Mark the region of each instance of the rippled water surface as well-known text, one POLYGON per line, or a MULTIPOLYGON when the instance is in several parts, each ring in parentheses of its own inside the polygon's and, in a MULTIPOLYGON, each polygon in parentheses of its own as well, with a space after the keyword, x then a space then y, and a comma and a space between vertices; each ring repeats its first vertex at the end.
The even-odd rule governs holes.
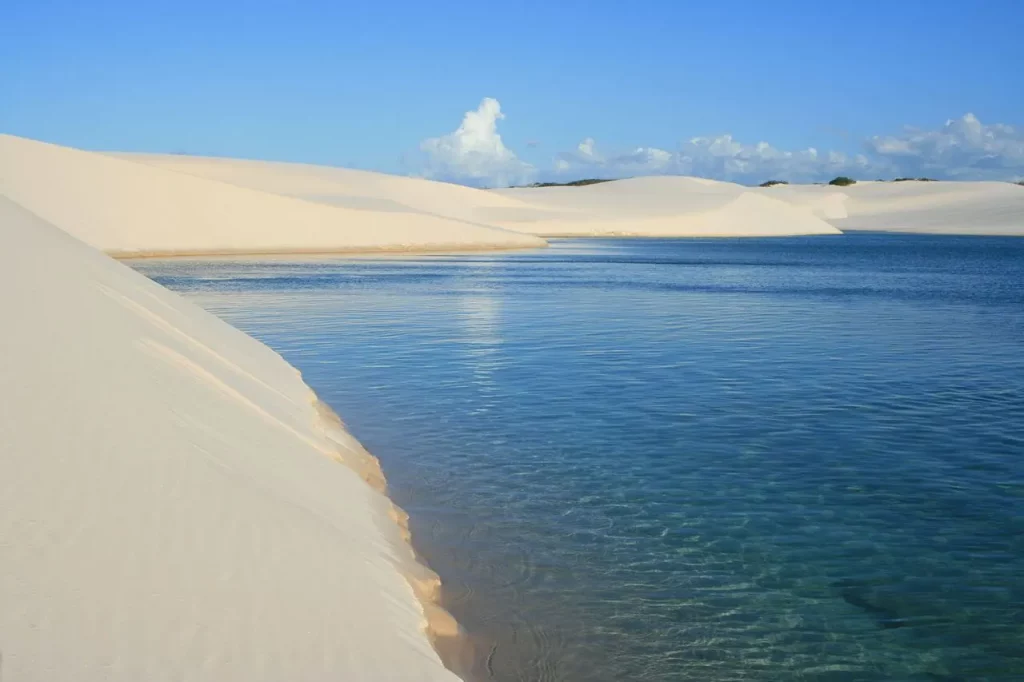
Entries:
POLYGON ((139 269, 261 339, 284 355, 382 462, 395 500, 410 512, 417 548, 446 581, 448 604, 482 649, 478 675, 499 680, 620 681, 725 681, 1024 680, 1024 240, 889 235, 764 240, 564 240, 543 251, 489 255, 267 262, 140 262, 139 269))

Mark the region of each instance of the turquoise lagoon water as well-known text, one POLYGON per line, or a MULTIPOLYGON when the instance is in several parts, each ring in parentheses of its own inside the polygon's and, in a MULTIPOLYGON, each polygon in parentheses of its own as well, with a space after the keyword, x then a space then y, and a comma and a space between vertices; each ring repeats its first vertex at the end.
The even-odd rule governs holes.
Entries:
POLYGON ((446 602, 480 648, 477 677, 505 681, 725 681, 1024 680, 1024 240, 936 236, 854 235, 766 240, 564 240, 543 251, 480 255, 265 262, 143 262, 138 268, 271 345, 288 359, 381 461, 394 499, 410 512, 416 547, 446 581, 446 602))

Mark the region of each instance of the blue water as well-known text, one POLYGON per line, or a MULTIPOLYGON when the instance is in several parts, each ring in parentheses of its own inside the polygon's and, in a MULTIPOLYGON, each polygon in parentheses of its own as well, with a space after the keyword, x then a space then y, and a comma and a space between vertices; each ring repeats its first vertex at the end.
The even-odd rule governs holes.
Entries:
POLYGON ((138 268, 268 343, 286 357, 382 462, 393 498, 410 512, 417 548, 446 581, 446 602, 481 650, 476 674, 483 679, 585 681, 727 681, 1024 680, 1024 240, 900 235, 851 235, 767 240, 565 240, 544 251, 492 255, 267 262, 145 262, 138 268))

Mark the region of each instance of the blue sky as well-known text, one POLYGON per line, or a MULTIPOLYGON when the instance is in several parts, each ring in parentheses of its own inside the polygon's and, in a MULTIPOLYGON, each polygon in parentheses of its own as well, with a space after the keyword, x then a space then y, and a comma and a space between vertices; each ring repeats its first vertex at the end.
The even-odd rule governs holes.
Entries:
POLYGON ((684 172, 751 181, 767 173, 814 180, 838 172, 1016 179, 1024 173, 1024 38, 1024 1, 878 2, 738 2, 368 2, 67 2, 16 0, 0 9, 0 131, 91 149, 145 150, 300 161, 418 174, 483 185, 572 176, 684 172), (459 133, 465 114, 483 105, 482 118, 459 133))

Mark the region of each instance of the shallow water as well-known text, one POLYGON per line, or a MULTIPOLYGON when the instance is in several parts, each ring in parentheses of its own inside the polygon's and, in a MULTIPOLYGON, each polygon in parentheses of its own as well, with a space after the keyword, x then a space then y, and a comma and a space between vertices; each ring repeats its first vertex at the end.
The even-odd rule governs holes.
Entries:
POLYGON ((135 266, 269 344, 285 356, 382 462, 393 499, 410 512, 416 546, 446 582, 448 605, 483 648, 480 675, 502 681, 725 680, 1024 680, 1024 240, 900 235, 850 235, 766 240, 565 240, 544 251, 451 257, 324 259, 308 262, 147 261, 135 266))

